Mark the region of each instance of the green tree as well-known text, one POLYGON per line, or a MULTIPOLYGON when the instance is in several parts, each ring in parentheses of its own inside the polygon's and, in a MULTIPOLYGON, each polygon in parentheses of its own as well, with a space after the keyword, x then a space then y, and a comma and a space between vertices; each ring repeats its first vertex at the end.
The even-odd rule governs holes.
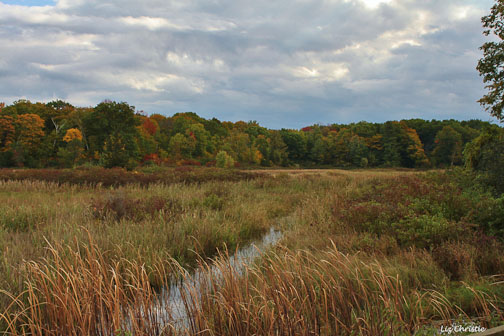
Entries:
POLYGON ((276 165, 286 165, 288 160, 287 146, 284 142, 282 137, 279 131, 273 130, 269 133, 270 147, 269 158, 272 163, 276 165))
POLYGON ((337 131, 333 131, 329 133, 328 140, 328 154, 330 157, 330 163, 336 166, 342 167, 351 165, 351 162, 348 161, 349 153, 349 144, 352 137, 352 132, 347 128, 342 128, 337 131))
POLYGON ((216 156, 216 166, 220 168, 230 168, 234 167, 234 159, 225 151, 219 151, 217 155, 216 156))
POLYGON ((109 135, 104 144, 103 149, 102 155, 100 159, 100 163, 107 168, 118 167, 122 167, 133 168, 135 159, 131 156, 127 148, 133 145, 129 142, 133 140, 129 138, 124 139, 121 133, 117 133, 109 135))
POLYGON ((237 129, 233 129, 228 137, 224 141, 222 150, 223 149, 237 161, 242 163, 246 163, 253 162, 253 158, 251 155, 251 144, 249 134, 241 132, 237 129))
POLYGON ((502 122, 504 119, 503 111, 504 107, 504 19, 504 0, 497 0, 492 8, 489 15, 482 17, 482 22, 485 29, 484 34, 486 36, 493 35, 497 40, 484 43, 480 48, 483 52, 483 56, 478 63, 477 68, 489 92, 478 101, 490 114, 498 119, 502 122))
POLYGON ((368 148, 367 148, 365 140, 361 137, 355 134, 350 139, 348 145, 349 149, 348 153, 347 162, 351 163, 352 166, 357 167, 362 166, 364 163, 363 159, 366 159, 365 166, 367 166, 368 162, 367 158, 368 152, 368 148))
POLYGON ((461 135, 450 126, 445 126, 442 130, 437 133, 435 141, 436 145, 432 154, 433 158, 437 166, 457 165, 462 163, 462 139, 461 135))
POLYGON ((195 141, 194 151, 191 156, 200 158, 208 156, 208 153, 213 151, 214 149, 210 140, 210 133, 205 129, 203 124, 199 123, 195 123, 190 125, 186 131, 189 137, 192 137, 195 141))
POLYGON ((481 174, 480 179, 487 185, 492 187, 496 192, 500 194, 504 193, 504 135, 504 129, 496 127, 488 127, 482 134, 467 145, 464 151, 465 164, 467 168, 471 169, 481 174))
POLYGON ((179 160, 183 158, 190 158, 196 147, 196 139, 193 137, 187 136, 181 133, 177 133, 172 137, 170 138, 169 147, 171 153, 175 160, 179 160))
POLYGON ((138 132, 137 126, 140 124, 140 120, 136 117, 134 107, 124 102, 119 103, 108 101, 104 101, 96 106, 91 113, 84 115, 84 127, 89 146, 91 153, 97 152, 106 156, 102 161, 106 166, 120 166, 124 167, 130 160, 134 161, 139 159, 139 151, 137 142, 138 132), (121 149, 121 153, 113 153, 113 151, 121 149))
POLYGON ((400 140, 402 131, 399 122, 390 121, 383 124, 383 128, 382 132, 383 136, 382 141, 383 146, 382 157, 382 161, 385 166, 393 167, 394 166, 401 166, 401 149, 400 140))
POLYGON ((300 163, 306 160, 307 148, 307 141, 304 132, 300 132, 295 130, 282 129, 280 132, 283 141, 287 147, 287 152, 289 160, 295 163, 300 163))

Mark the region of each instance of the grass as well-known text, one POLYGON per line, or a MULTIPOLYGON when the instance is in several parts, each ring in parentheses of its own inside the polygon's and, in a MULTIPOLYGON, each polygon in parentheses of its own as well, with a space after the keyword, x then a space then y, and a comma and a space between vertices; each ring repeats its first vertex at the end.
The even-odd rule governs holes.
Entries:
MULTIPOLYGON (((228 180, 205 178, 195 181, 176 179, 135 184, 48 182, 44 171, 42 180, 33 179, 37 174, 32 170, 30 179, 0 181, 0 309, 0 329, 14 335, 150 335, 193 334, 210 335, 229 334, 374 335, 433 334, 439 325, 453 321, 473 321, 485 327, 496 326, 504 320, 504 249, 498 219, 488 224, 488 209, 500 214, 500 201, 482 192, 467 188, 448 173, 383 170, 338 171, 328 170, 253 172, 251 177, 210 169, 209 174, 234 176, 228 180), (187 285, 181 293, 190 316, 186 331, 173 328, 173 312, 159 304, 159 289, 168 287, 175 276, 191 277, 181 270, 198 266, 208 271, 208 276, 199 278, 196 287, 187 285), (258 237, 274 226, 283 232, 281 244, 240 273, 228 266, 226 255, 217 253, 226 246, 229 251, 258 237), (154 307, 164 307, 161 315, 154 307)), ((203 176, 206 169, 200 168, 196 174, 203 176)))
POLYGON ((257 176, 252 173, 247 173, 236 170, 227 170, 212 168, 203 168, 183 166, 175 168, 165 168, 153 169, 149 167, 136 171, 128 171, 122 168, 117 168, 107 169, 100 167, 82 167, 74 169, 0 169, 0 181, 39 181, 54 182, 59 184, 64 183, 80 185, 98 185, 107 187, 131 184, 136 184, 144 186, 157 183, 171 184, 172 183, 200 183, 212 181, 236 181, 252 179, 257 176))

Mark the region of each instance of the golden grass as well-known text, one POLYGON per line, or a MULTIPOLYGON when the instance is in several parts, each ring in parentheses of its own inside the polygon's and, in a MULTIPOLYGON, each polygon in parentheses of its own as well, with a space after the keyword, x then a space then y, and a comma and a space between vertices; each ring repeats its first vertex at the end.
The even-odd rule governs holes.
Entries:
POLYGON ((76 250, 58 245, 48 247, 50 256, 38 262, 34 261, 27 262, 25 279, 26 290, 16 297, 5 292, 11 299, 11 304, 0 316, 6 326, 5 333, 11 335, 118 335, 127 331, 137 335, 149 335, 170 334, 169 319, 169 311, 162 314, 155 310, 157 297, 149 281, 149 273, 154 272, 164 279, 168 279, 169 272, 161 263, 155 268, 147 270, 145 266, 137 262, 120 259, 111 263, 105 261, 105 252, 99 250, 93 241, 76 250))
MULTIPOLYGON (((274 173, 248 181, 138 186, 132 185, 116 187, 61 185, 37 181, 0 182, 0 315, 0 330, 11 335, 229 335, 401 335, 425 332, 442 321, 480 319, 483 325, 490 326, 504 318, 500 277, 488 278, 475 273, 461 278, 466 283, 454 281, 439 267, 437 254, 444 251, 400 247, 394 237, 357 231, 352 226, 337 219, 338 212, 344 210, 346 200, 357 198, 378 183, 393 182, 399 176, 418 174, 412 171, 373 170, 367 171, 312 170, 274 173), (226 254, 219 255, 214 263, 209 258, 226 245, 230 250, 260 236, 273 226, 283 230, 282 246, 238 272, 228 263, 226 254), (173 277, 182 277, 186 284, 181 293, 188 318, 181 331, 176 328, 175 314, 158 294, 160 288, 168 288, 173 277), (152 199, 167 201, 161 210, 149 211, 141 201, 152 199), (186 269, 198 265, 208 274, 193 280, 186 269), (103 213, 97 213, 93 206, 107 204, 103 213)), ((473 255, 461 244, 449 242, 442 246, 449 252, 473 262, 473 255)))
MULTIPOLYGON (((186 288, 184 298, 190 317, 191 333, 206 335, 410 335, 430 330, 442 321, 449 324, 453 319, 474 320, 438 290, 421 290, 407 286, 383 261, 362 259, 359 255, 344 255, 334 245, 324 253, 313 253, 305 251, 294 252, 281 248, 263 257, 260 263, 238 271, 227 262, 227 255, 223 254, 212 264, 202 263, 201 268, 206 270, 206 276, 199 276, 197 286, 186 288)), ((488 326, 490 316, 501 320, 504 316, 496 303, 499 299, 466 284, 467 289, 474 293, 481 323, 488 326)))

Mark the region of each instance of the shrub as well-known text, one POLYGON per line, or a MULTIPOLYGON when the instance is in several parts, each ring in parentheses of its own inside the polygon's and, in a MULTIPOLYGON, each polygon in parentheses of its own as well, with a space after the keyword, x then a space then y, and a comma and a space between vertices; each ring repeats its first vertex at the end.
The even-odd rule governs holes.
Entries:
POLYGON ((198 160, 188 159, 184 159, 177 162, 178 167, 179 166, 201 166, 201 162, 197 161, 198 160))
POLYGON ((348 199, 334 208, 334 215, 336 219, 359 232, 368 232, 378 235, 389 235, 395 238, 400 246, 414 246, 422 248, 431 248, 451 239, 456 239, 469 231, 469 226, 466 222, 473 202, 463 194, 462 190, 447 178, 435 175, 424 177, 402 177, 385 180, 381 180, 367 188, 362 188, 360 193, 353 199, 348 199))
POLYGON ((469 218, 480 226, 487 234, 495 236, 504 241, 504 196, 499 197, 495 199, 490 197, 483 198, 476 203, 471 212, 469 218))
POLYGON ((214 210, 219 210, 223 208, 224 202, 220 197, 215 194, 210 194, 203 200, 203 204, 204 206, 214 210))
POLYGON ((460 242, 448 242, 435 248, 432 254, 435 261, 445 272, 451 280, 457 281, 470 279, 476 277, 476 268, 474 264, 474 257, 476 253, 476 249, 472 246, 466 243, 460 242))
POLYGON ((142 161, 144 165, 159 165, 161 164, 161 160, 158 155, 159 154, 152 153, 154 154, 148 154, 143 157, 142 161))
POLYGON ((466 226, 462 223, 452 222, 439 215, 420 215, 418 216, 410 216, 392 225, 392 228, 400 245, 405 246, 414 246, 422 248, 431 248, 439 245, 445 241, 458 238, 466 231, 466 226))
POLYGON ((219 151, 216 157, 216 166, 220 168, 229 168, 234 167, 235 163, 234 160, 227 152, 223 151, 219 151))
POLYGON ((146 199, 134 199, 121 195, 113 195, 106 198, 93 200, 90 206, 94 217, 102 220, 111 217, 116 220, 127 219, 136 220, 140 220, 148 217, 152 217, 161 212, 166 216, 174 216, 180 214, 182 211, 182 206, 178 200, 171 199, 167 199, 157 196, 153 196, 146 199))
POLYGON ((479 136, 467 145, 464 154, 466 167, 475 171, 480 174, 480 179, 488 186, 492 187, 498 195, 504 193, 504 130, 497 127, 493 127, 487 129, 479 136))

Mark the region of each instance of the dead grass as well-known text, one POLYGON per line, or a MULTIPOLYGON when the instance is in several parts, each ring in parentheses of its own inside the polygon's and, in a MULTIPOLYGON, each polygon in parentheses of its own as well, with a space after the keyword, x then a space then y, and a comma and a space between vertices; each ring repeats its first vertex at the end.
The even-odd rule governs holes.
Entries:
POLYGON ((475 211, 467 211, 472 201, 447 181, 438 184, 413 171, 377 170, 347 171, 343 170, 257 171, 254 180, 174 184, 127 185, 109 188, 98 185, 78 185, 33 181, 0 181, 0 308, 0 331, 13 335, 156 335, 164 334, 239 335, 396 335, 411 334, 453 319, 479 320, 482 325, 491 326, 504 318, 502 276, 504 257, 494 253, 504 249, 499 241, 478 231, 469 223, 475 211), (225 255, 218 256, 215 267, 210 259, 225 245, 231 250, 268 231, 273 225, 283 231, 282 247, 264 256, 243 272, 234 271, 225 255), (175 330, 174 315, 155 292, 161 288, 168 288, 172 275, 188 277, 187 266, 196 266, 198 258, 200 267, 207 270, 208 276, 200 278, 198 284, 186 286, 181 293, 189 317, 185 330, 175 330), (444 227, 443 236, 431 235, 444 227))
MULTIPOLYGON (((211 278, 202 284, 203 292, 200 299, 192 297, 188 302, 193 305, 195 331, 210 335, 404 335, 414 334, 424 327, 433 325, 438 321, 449 321, 455 318, 473 319, 437 289, 424 290, 406 285, 397 273, 381 261, 362 258, 358 255, 344 255, 333 245, 328 251, 321 253, 302 251, 294 252, 282 249, 265 257, 257 267, 248 267, 243 275, 236 272, 222 259, 216 262, 222 279, 211 278)), ((504 317, 496 304, 498 298, 467 285, 467 289, 473 293, 480 315, 487 324, 490 316, 504 317)))

